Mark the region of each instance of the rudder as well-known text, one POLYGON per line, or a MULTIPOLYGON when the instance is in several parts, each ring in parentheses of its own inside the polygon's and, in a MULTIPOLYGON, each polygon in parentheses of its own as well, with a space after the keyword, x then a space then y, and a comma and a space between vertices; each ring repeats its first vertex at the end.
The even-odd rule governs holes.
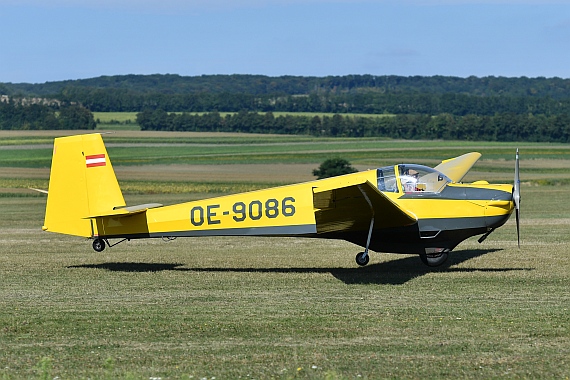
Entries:
POLYGON ((91 237, 97 234, 90 217, 109 213, 115 208, 125 206, 125 202, 118 183, 104 144, 100 134, 87 134, 54 139, 54 145, 44 225, 42 230, 78 236, 91 237))

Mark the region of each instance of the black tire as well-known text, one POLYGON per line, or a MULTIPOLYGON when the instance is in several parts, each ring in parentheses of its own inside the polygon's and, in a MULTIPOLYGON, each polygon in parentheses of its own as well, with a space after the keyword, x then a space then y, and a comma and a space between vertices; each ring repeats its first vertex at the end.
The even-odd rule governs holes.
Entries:
POLYGON ((95 239, 92 244, 93 248, 96 252, 102 252, 105 248, 106 245, 105 244, 104 240, 100 239, 95 239))
POLYGON ((435 267, 443 265, 447 260, 448 258, 448 252, 440 252, 442 253, 426 254, 424 253, 419 255, 422 262, 426 265, 430 267, 435 267))
POLYGON ((357 264, 360 266, 365 266, 369 263, 370 257, 369 255, 364 252, 361 252, 357 254, 355 259, 357 264))

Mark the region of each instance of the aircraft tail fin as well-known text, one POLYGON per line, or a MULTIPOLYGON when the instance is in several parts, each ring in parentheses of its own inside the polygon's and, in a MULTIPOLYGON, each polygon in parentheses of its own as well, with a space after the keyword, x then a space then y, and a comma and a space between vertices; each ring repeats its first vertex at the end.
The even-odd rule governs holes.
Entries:
POLYGON ((116 207, 125 207, 125 202, 101 136, 100 134, 86 134, 59 138, 55 138, 51 169, 44 225, 42 230, 78 236, 91 237, 97 234, 89 217, 95 215, 103 215, 111 213, 116 207))

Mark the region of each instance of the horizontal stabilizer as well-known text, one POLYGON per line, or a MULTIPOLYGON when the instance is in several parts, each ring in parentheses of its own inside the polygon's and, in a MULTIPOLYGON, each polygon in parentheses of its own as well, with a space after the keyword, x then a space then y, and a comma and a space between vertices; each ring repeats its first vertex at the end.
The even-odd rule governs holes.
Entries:
POLYGON ((85 217, 86 219, 100 217, 116 216, 118 217, 123 216, 127 216, 135 214, 142 213, 152 208, 162 207, 162 204, 154 203, 147 204, 137 205, 134 206, 120 207, 106 213, 97 215, 92 215, 85 217))

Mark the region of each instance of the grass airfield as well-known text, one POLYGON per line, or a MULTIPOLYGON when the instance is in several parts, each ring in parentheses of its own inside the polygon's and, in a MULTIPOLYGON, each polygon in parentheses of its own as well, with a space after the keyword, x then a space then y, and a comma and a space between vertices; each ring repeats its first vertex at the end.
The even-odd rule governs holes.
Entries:
MULTIPOLYGON (((29 186, 46 188, 51 154, 50 139, 60 132, 12 134, 1 132, 0 141, 0 379, 41 378, 219 379, 504 378, 570 378, 570 207, 570 145, 521 144, 522 210, 522 249, 517 249, 515 223, 510 221, 480 245, 474 237, 459 245, 444 268, 426 268, 416 256, 373 253, 368 267, 357 268, 353 256, 362 249, 342 241, 283 238, 209 237, 192 239, 131 241, 95 254, 89 240, 41 232, 46 198, 26 190, 29 186)), ((429 164, 475 149, 485 153, 467 179, 512 182, 514 144, 415 142, 370 140, 321 140, 304 137, 235 135, 155 134, 125 132, 104 137, 128 204, 159 202, 167 204, 311 179, 310 170, 336 151, 362 170, 392 162, 419 162, 429 164), (132 156, 147 151, 147 161, 132 163, 132 156), (242 157, 228 164, 228 157, 242 157)))

